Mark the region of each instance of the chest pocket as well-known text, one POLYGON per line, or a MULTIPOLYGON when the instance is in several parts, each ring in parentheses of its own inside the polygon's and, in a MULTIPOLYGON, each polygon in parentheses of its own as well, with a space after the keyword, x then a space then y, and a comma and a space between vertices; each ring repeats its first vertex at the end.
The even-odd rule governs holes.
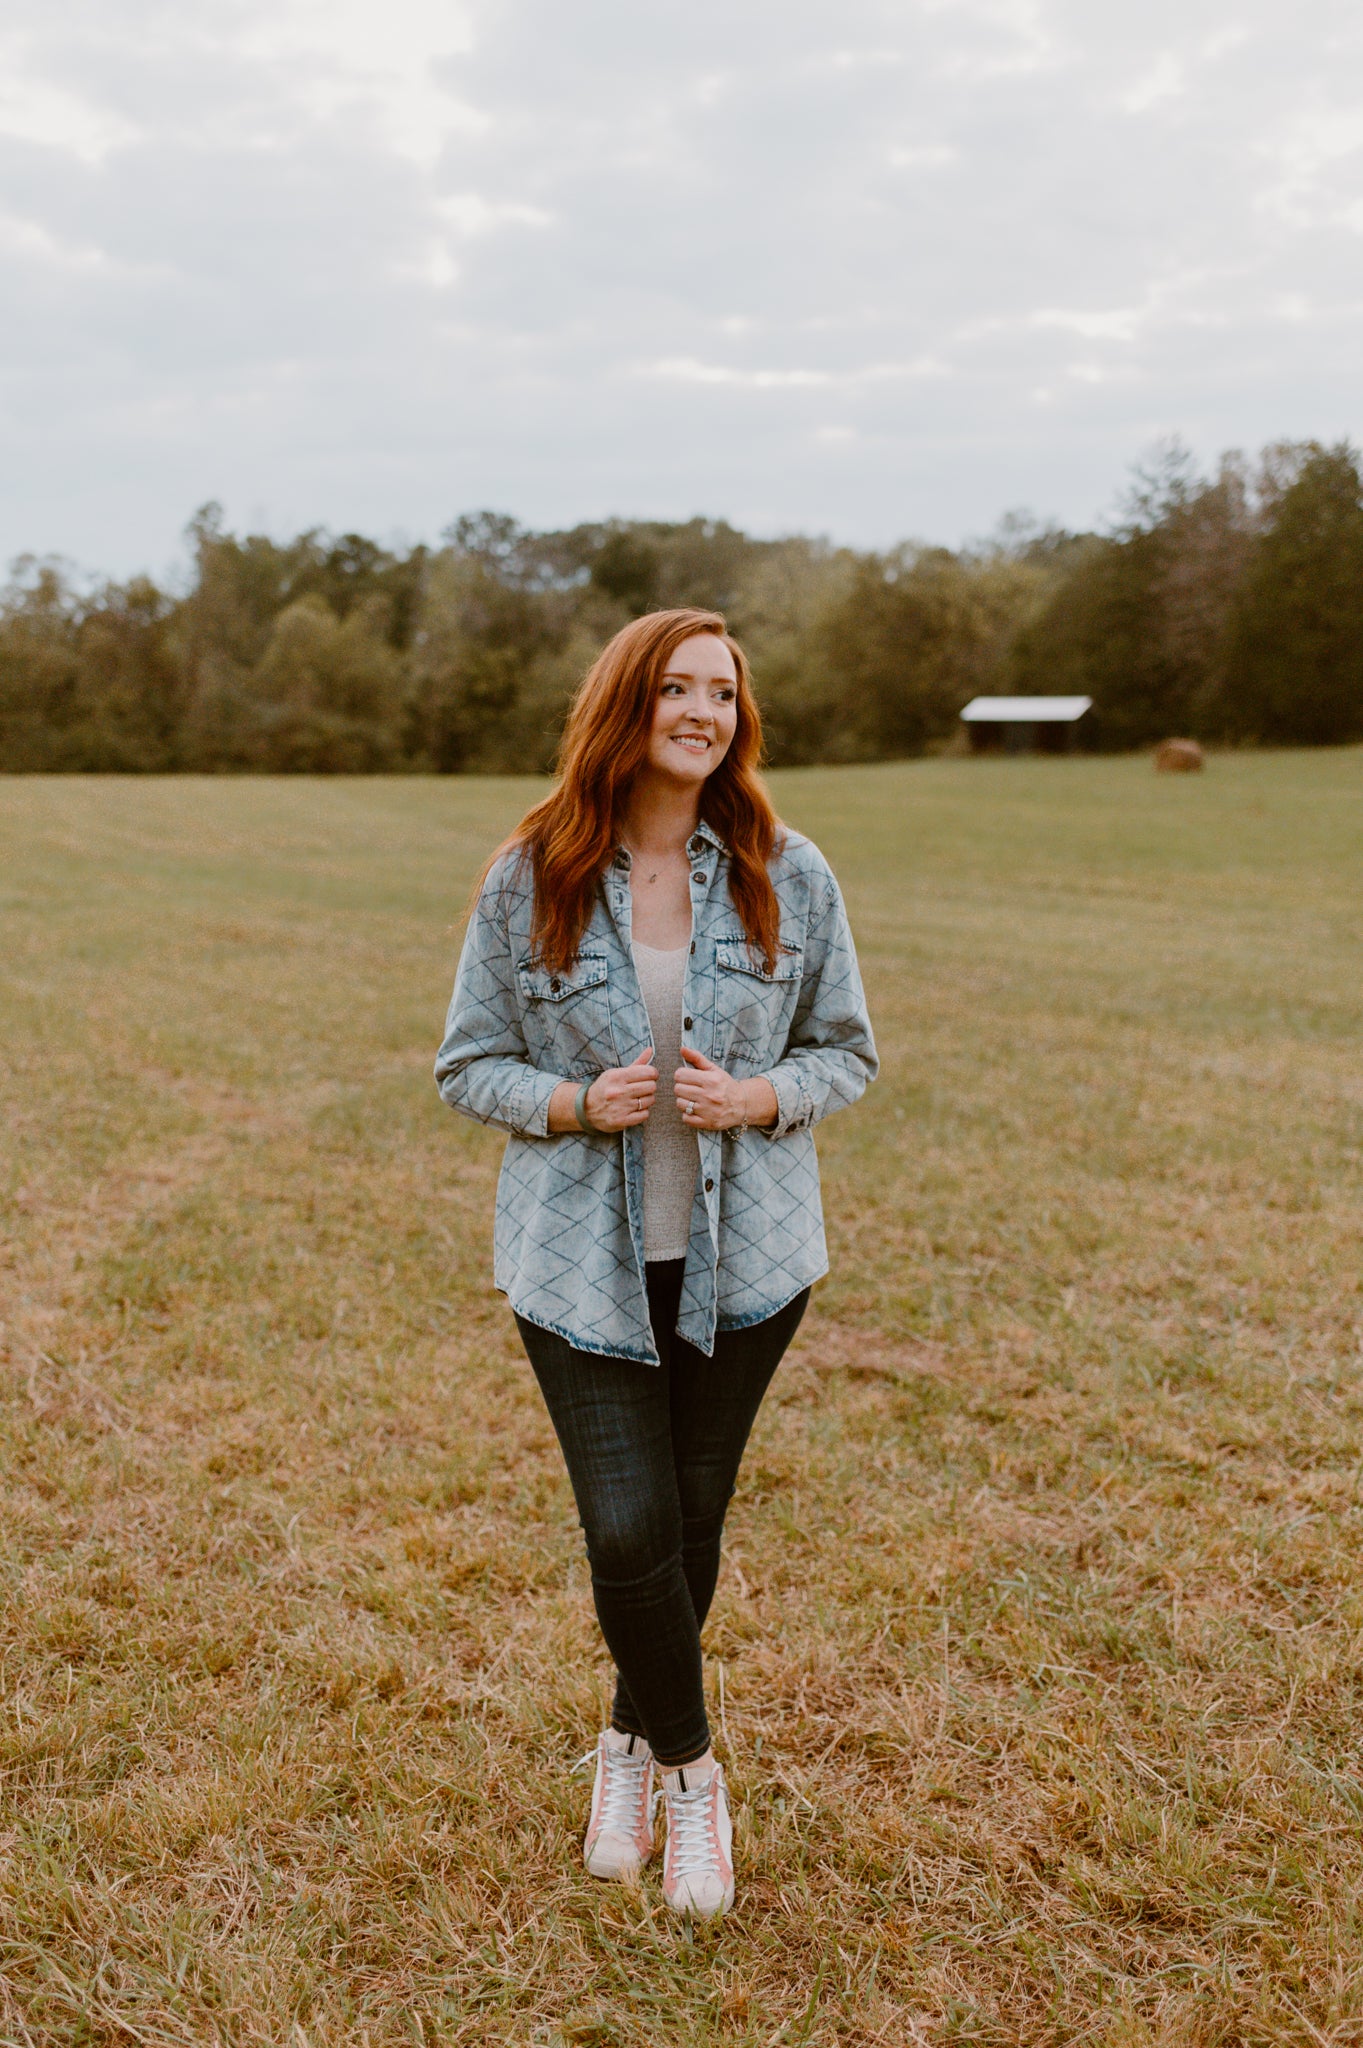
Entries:
POLYGON ((721 1051, 749 1058, 759 1065, 779 1058, 784 1051, 803 975, 803 953, 801 947, 783 944, 769 972, 762 954, 744 939, 720 940, 716 944, 716 1002, 721 1051))
POLYGON ((604 955, 582 955, 566 971, 556 972, 524 962, 518 970, 523 1028, 532 1064, 542 1065, 569 1078, 587 1078, 616 1063, 610 1020, 608 963, 604 955))

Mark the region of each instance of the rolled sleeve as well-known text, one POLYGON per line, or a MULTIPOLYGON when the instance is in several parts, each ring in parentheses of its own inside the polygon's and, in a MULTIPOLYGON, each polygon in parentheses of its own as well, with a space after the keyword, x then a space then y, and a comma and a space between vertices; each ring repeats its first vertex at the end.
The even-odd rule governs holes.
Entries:
POLYGON ((508 1114, 509 1127, 523 1136, 544 1137, 550 1134, 548 1122, 551 1098, 562 1077, 542 1072, 527 1065, 513 1088, 508 1114))
POLYGON ((824 891, 808 925, 804 977, 784 1057, 764 1074, 778 1098, 778 1119, 764 1131, 772 1140, 809 1127, 833 1112, 855 1102, 878 1073, 878 1060, 849 922, 837 883, 829 873, 824 891))
POLYGON ((515 970, 498 873, 493 871, 475 907, 461 953, 443 1041, 435 1063, 435 1077, 442 1099, 459 1114, 522 1136, 547 1137, 550 1100, 561 1077, 539 1071, 530 1064, 515 995, 515 970))
POLYGON ((772 1087, 777 1099, 778 1113, 775 1124, 760 1127, 768 1138, 779 1138, 793 1131, 809 1127, 813 1120, 813 1100, 797 1066, 789 1060, 761 1075, 772 1087))

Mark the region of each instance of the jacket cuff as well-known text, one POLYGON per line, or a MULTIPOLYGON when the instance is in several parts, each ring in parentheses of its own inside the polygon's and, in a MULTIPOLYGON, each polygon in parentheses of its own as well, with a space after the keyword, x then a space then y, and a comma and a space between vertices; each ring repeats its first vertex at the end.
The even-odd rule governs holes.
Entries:
POLYGON ((778 1113, 775 1124, 761 1127, 763 1136, 775 1140, 791 1132, 809 1128, 814 1120, 814 1105, 812 1097, 800 1078, 798 1071, 783 1063, 761 1075, 772 1087, 777 1099, 778 1113))
POLYGON ((548 1118, 551 1098, 562 1077, 544 1073, 528 1067, 515 1085, 507 1111, 507 1121, 511 1129, 522 1136, 543 1137, 548 1135, 548 1118))

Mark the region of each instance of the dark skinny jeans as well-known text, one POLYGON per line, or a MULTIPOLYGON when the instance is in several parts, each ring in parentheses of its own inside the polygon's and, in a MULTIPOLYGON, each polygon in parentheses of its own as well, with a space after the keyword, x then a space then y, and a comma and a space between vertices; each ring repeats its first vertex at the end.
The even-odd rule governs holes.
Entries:
POLYGON ((675 1334, 684 1261, 650 1262, 646 1269, 650 1317, 662 1363, 659 1367, 577 1350, 567 1340, 517 1316, 519 1330, 564 1454, 586 1540, 598 1620, 618 1671, 611 1726, 646 1738, 659 1762, 674 1767, 702 1756, 711 1743, 702 1682, 701 1632, 717 1582, 723 1524, 748 1436, 765 1392, 806 1308, 808 1288, 765 1322, 717 1334, 712 1359, 675 1334))

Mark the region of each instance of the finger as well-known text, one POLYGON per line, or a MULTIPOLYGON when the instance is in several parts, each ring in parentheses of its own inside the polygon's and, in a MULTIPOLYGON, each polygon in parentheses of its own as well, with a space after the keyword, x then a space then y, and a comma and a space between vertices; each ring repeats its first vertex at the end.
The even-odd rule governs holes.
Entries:
POLYGON ((722 1071, 715 1064, 693 1048, 684 1045, 680 1048, 682 1059, 693 1067, 702 1070, 717 1072, 722 1071))

